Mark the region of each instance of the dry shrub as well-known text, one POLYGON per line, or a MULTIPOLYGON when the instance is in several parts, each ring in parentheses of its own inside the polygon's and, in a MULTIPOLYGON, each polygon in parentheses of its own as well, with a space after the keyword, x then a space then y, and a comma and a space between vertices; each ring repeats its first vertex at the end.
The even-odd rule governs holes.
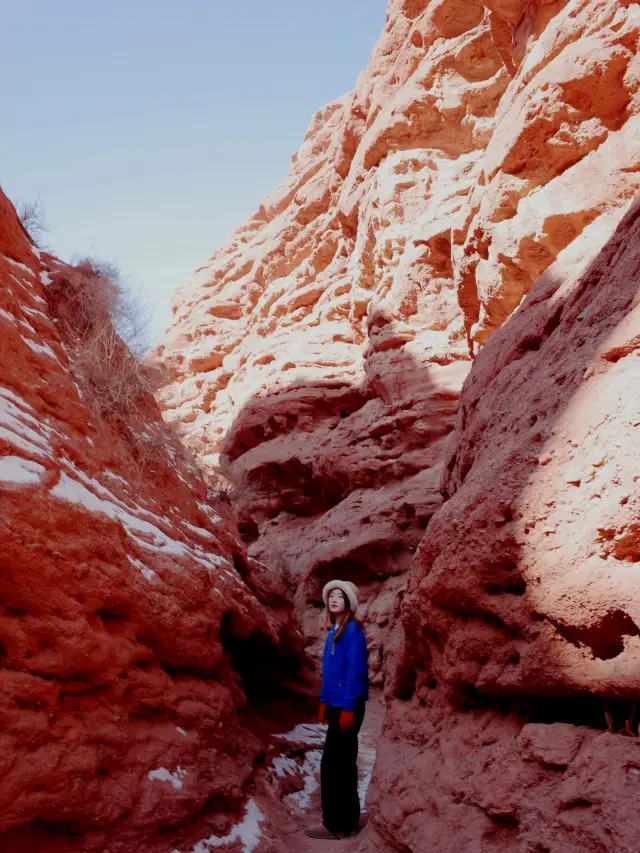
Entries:
POLYGON ((115 265, 84 257, 65 270, 54 275, 52 284, 47 288, 49 307, 58 324, 58 329, 69 354, 73 370, 87 403, 96 417, 114 416, 124 418, 140 406, 144 397, 155 390, 154 371, 141 362, 146 346, 146 331, 148 327, 148 315, 136 294, 126 288, 115 265))
POLYGON ((43 235, 50 230, 46 220, 44 209, 39 196, 33 201, 27 201, 17 202, 16 211, 21 222, 36 246, 40 247, 40 241, 43 235))

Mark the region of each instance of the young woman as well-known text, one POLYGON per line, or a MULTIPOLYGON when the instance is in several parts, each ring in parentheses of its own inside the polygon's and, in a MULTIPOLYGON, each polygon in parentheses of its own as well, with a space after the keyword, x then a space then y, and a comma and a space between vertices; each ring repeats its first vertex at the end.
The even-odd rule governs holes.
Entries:
POLYGON ((323 825, 307 829, 309 837, 329 839, 341 838, 357 831, 360 817, 360 806, 357 787, 358 781, 357 763, 358 745, 358 734, 364 718, 365 703, 368 698, 368 653, 364 631, 355 617, 358 604, 358 589, 352 582, 336 580, 326 584, 323 590, 323 600, 326 606, 328 634, 325 643, 322 667, 322 686, 319 711, 319 721, 329 723, 321 763, 321 793, 323 825))

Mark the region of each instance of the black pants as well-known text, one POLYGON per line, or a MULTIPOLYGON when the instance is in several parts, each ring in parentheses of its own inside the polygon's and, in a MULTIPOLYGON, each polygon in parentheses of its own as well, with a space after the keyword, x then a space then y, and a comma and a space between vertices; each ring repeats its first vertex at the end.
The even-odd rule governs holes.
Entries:
POLYGON ((335 833, 342 832, 347 833, 357 829, 360 817, 360 806, 357 787, 358 783, 357 758, 358 752, 358 734, 364 718, 365 702, 361 701, 357 705, 354 712, 354 727, 343 732, 340 728, 339 719, 342 708, 328 707, 326 713, 328 729, 321 761, 321 797, 324 826, 335 833))

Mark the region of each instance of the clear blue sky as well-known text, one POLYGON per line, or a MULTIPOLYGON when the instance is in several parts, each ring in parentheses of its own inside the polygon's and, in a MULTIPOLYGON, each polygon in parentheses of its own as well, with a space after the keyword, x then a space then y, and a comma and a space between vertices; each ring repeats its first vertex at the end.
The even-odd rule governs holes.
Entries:
POLYGON ((3 128, 0 138, 0 183, 13 201, 41 198, 52 231, 43 240, 62 258, 89 252, 117 263, 124 274, 144 288, 155 305, 154 334, 160 336, 169 319, 169 300, 176 286, 209 257, 226 237, 286 175, 290 155, 297 149, 314 110, 352 87, 384 25, 385 0, 108 0, 21 0, 3 5, 0 80, 3 128))

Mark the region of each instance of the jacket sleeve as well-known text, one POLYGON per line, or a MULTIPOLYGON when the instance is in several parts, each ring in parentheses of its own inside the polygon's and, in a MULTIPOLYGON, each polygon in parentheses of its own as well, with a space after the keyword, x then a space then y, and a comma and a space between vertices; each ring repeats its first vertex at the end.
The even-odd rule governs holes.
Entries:
POLYGON ((322 681, 320 697, 320 703, 326 703, 327 701, 326 695, 325 678, 325 657, 326 647, 328 640, 328 636, 323 647, 322 666, 322 681))
POLYGON ((343 704, 344 710, 353 711, 358 699, 363 695, 368 676, 368 653, 364 631, 357 625, 355 630, 351 632, 348 638, 349 644, 347 651, 347 672, 343 704))

